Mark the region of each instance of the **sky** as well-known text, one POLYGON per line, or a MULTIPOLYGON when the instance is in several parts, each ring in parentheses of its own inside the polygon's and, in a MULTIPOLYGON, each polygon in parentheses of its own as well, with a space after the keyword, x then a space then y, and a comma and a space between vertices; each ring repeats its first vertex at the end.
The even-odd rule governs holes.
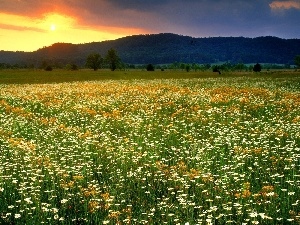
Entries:
POLYGON ((236 37, 242 36, 246 37, 275 36, 286 39, 295 38, 300 38, 300 0, 0 0, 0 50, 13 51, 34 51, 45 46, 49 46, 58 42, 71 43, 75 44, 117 39, 126 36, 141 34, 172 33, 196 37, 227 37, 231 36, 236 37))

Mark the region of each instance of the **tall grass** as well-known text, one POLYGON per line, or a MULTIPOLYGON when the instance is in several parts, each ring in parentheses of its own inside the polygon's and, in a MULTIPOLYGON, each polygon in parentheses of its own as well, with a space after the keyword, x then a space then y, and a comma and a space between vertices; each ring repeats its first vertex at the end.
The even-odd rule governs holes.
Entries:
POLYGON ((42 84, 20 84, 0 85, 0 224, 275 224, 300 224, 300 217, 300 171, 300 94, 299 77, 292 75, 283 77, 229 77, 183 79, 125 80, 112 80, 42 84))

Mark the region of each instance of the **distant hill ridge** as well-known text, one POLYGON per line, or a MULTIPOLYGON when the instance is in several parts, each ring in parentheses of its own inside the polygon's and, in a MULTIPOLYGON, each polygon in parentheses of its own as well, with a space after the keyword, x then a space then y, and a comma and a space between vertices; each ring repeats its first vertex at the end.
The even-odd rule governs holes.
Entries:
POLYGON ((293 64, 295 56, 300 54, 300 39, 283 39, 271 36, 253 38, 237 37, 217 37, 197 38, 169 33, 162 33, 160 34, 138 35, 129 36, 109 41, 96 42, 81 44, 59 43, 54 44, 48 47, 44 47, 33 52, 18 52, 0 51, 0 63, 38 65, 43 61, 48 61, 61 64, 74 63, 78 65, 84 66, 87 55, 93 52, 99 53, 104 57, 108 49, 115 48, 124 63, 133 64, 166 64, 176 62, 205 64, 204 63, 228 62, 235 63, 253 63, 257 62, 264 63, 293 64))

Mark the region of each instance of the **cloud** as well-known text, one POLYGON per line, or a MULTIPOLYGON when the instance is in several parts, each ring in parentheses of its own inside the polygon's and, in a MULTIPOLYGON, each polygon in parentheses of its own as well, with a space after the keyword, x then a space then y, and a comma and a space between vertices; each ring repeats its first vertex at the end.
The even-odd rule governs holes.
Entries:
POLYGON ((43 29, 31 27, 23 26, 12 25, 8 24, 4 24, 0 23, 0 29, 10 30, 21 31, 28 31, 41 32, 45 32, 45 30, 43 29))
POLYGON ((282 10, 282 9, 286 10, 294 8, 296 9, 300 9, 300 1, 274 1, 268 5, 272 8, 270 9, 277 10, 282 10))
MULTIPOLYGON (((263 0, 162 0, 153 0, 149 1, 141 0, 47 0, 40 1, 34 0, 0 0, 1 7, 0 11, 39 19, 43 18, 48 13, 54 13, 74 18, 78 29, 111 30, 115 33, 122 30, 127 30, 133 34, 140 33, 151 33, 170 32, 196 36, 229 36, 236 35, 257 36, 270 27, 275 31, 277 22, 272 11, 280 9, 300 9, 300 0, 285 1, 263 0)), ((292 27, 298 27, 295 21, 300 18, 291 10, 286 12, 293 15, 293 21, 290 16, 282 17, 280 23, 292 27)))

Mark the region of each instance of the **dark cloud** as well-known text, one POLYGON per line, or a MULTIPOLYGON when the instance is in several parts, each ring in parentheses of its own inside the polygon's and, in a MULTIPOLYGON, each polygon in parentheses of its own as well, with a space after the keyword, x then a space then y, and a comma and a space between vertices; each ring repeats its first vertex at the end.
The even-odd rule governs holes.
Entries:
POLYGON ((23 15, 31 17, 41 16, 39 15, 48 11, 51 11, 55 9, 55 4, 52 2, 48 0, 43 1, 25 0, 0 0, 0 6, 1 4, 0 12, 8 13, 12 14, 23 15))
POLYGON ((19 14, 34 17, 50 11, 60 13, 64 13, 77 18, 78 26, 96 27, 137 28, 149 33, 166 32, 170 32, 196 36, 253 36, 274 35, 282 37, 290 38, 300 37, 300 26, 298 21, 300 21, 300 0, 250 0, 154 0, 150 1, 140 0, 58 0, 45 0, 41 1, 33 0, 0 0, 1 7, 0 11, 19 14))
MULTIPOLYGON (((169 3, 175 2, 177 1, 167 0, 153 0, 149 1, 137 0, 110 0, 109 2, 117 8, 122 9, 128 9, 142 11, 152 11, 157 9, 169 3)), ((190 1, 186 1, 187 4, 190 1)))

